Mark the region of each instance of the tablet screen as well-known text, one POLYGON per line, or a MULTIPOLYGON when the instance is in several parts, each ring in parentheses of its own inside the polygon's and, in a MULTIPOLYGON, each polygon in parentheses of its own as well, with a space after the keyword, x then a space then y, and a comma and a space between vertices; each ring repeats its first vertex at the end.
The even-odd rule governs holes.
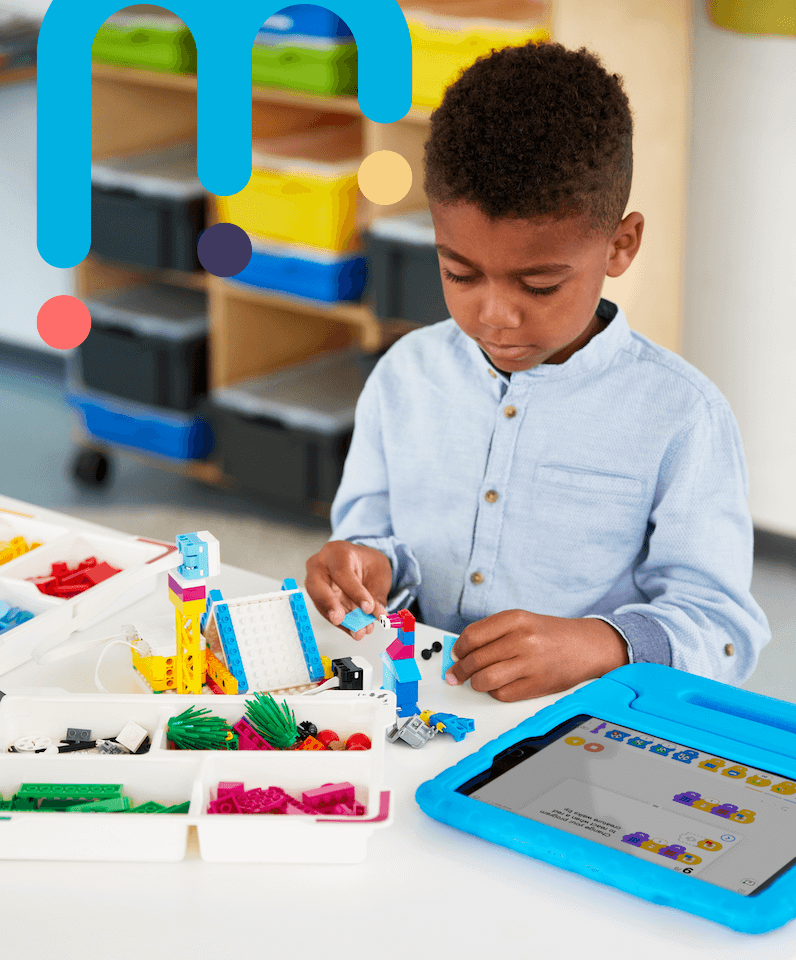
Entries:
POLYGON ((651 862, 747 896, 758 893, 796 862, 796 783, 784 777, 597 718, 579 715, 542 737, 525 739, 496 755, 491 768, 457 788, 459 793, 651 862))

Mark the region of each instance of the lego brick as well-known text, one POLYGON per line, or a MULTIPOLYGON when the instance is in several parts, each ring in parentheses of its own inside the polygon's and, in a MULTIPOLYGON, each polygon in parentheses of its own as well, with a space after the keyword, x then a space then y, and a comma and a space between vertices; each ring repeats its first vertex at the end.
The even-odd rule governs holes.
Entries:
POLYGON ((355 787, 349 782, 345 781, 340 783, 328 784, 315 789, 303 792, 302 799, 304 804, 318 810, 340 803, 349 804, 353 803, 355 799, 355 787))
MULTIPOLYGON (((305 652, 306 637, 302 638, 296 626, 289 597, 280 592, 228 601, 216 607, 215 621, 219 626, 225 619, 221 614, 226 610, 229 618, 227 633, 219 632, 229 668, 240 684, 242 673, 246 687, 243 691, 271 692, 294 689, 311 683, 305 652), (230 629, 235 641, 239 666, 237 672, 230 661, 225 640, 230 629)), ((316 663, 318 679, 324 677, 319 655, 316 663)))
POLYGON ((125 811, 129 809, 131 805, 130 797, 120 796, 104 800, 73 805, 68 808, 68 812, 116 812, 125 811))
POLYGON ((414 715, 409 718, 400 728, 396 722, 386 735, 389 742, 395 742, 400 739, 417 749, 421 747, 437 734, 437 730, 426 723, 421 716, 414 715))
POLYGON ((91 738, 91 729, 75 728, 68 728, 65 740, 68 743, 77 743, 83 741, 89 741, 91 738))
POLYGON ((248 722, 244 717, 233 726, 233 730, 237 733, 239 738, 238 747, 239 750, 274 750, 275 748, 262 737, 248 722))
POLYGON ((392 661, 392 669, 398 683, 409 683, 419 681, 421 677, 418 665, 414 659, 406 659, 404 660, 392 661))
POLYGON ((242 782, 219 782, 217 789, 217 797, 221 798, 226 795, 231 794, 243 793, 245 789, 245 784, 242 782))
POLYGON ((131 753, 135 753, 144 741, 148 735, 147 730, 133 721, 129 721, 115 738, 116 742, 127 748, 131 753))
POLYGON ((216 604, 213 611, 213 622, 215 623, 224 653, 227 668, 237 681, 239 694, 248 692, 249 688, 237 641, 228 603, 216 604))
POLYGON ((339 658, 332 661, 332 669, 333 675, 338 677, 340 690, 363 690, 363 670, 354 663, 352 658, 339 658))
POLYGON ((203 580, 220 574, 220 547, 217 539, 207 531, 202 531, 195 533, 178 535, 176 542, 177 547, 180 552, 183 563, 178 569, 179 574, 187 580, 203 580))
POLYGON ((177 572, 171 572, 168 577, 168 586, 170 591, 174 593, 178 600, 184 603, 201 600, 206 602, 207 591, 206 586, 203 582, 194 582, 185 579, 177 572))
MULTIPOLYGON (((299 592, 289 594, 289 601, 299 639, 310 679, 314 682, 324 679, 324 670, 311 625, 303 594, 299 592)), ((295 579, 287 578, 282 585, 282 591, 298 590, 295 579)))
POLYGON ((445 635, 443 638, 441 674, 443 681, 447 671, 455 662, 452 655, 452 649, 458 637, 449 635, 445 635))
POLYGON ((402 659, 410 659, 414 658, 415 652, 414 644, 408 645, 402 643, 401 639, 397 638, 387 647, 386 653, 394 661, 402 659))
POLYGON ((114 784, 23 783, 16 795, 22 798, 42 798, 66 800, 71 798, 76 802, 108 799, 122 795, 122 784, 114 784))
POLYGON ((206 608, 200 620, 200 630, 204 633, 209 619, 212 613, 212 608, 215 603, 223 602, 223 597, 221 591, 217 589, 213 589, 209 591, 206 602, 206 608))
POLYGON ((143 814, 156 813, 160 813, 165 811, 167 807, 154 801, 148 801, 137 806, 129 808, 128 813, 139 813, 143 814))
POLYGON ((220 660, 215 656, 211 650, 206 649, 206 681, 209 686, 211 682, 218 689, 213 691, 221 694, 234 695, 238 693, 238 681, 220 660))
POLYGON ((362 629, 372 623, 376 621, 376 617, 366 613, 357 607, 345 616, 341 624, 345 628, 354 633, 362 629))

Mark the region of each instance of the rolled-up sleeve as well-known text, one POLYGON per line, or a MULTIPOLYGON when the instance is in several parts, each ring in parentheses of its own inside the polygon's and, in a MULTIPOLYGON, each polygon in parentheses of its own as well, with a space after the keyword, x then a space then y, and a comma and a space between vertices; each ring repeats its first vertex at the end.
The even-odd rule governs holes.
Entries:
POLYGON ((745 681, 754 670, 761 648, 771 639, 767 619, 750 593, 753 551, 753 527, 747 504, 748 479, 739 430, 728 404, 721 402, 710 405, 673 441, 662 462, 645 545, 646 555, 635 569, 634 578, 639 591, 649 598, 649 603, 629 603, 600 618, 617 628, 631 647, 633 662, 660 662, 688 672, 735 684, 745 681))
POLYGON ((388 476, 383 444, 378 377, 375 370, 367 382, 357 404, 354 431, 341 482, 331 509, 332 539, 348 541, 377 549, 390 559, 393 574, 392 587, 387 604, 389 612, 407 607, 415 600, 421 581, 420 566, 410 546, 394 535, 391 521, 388 476))

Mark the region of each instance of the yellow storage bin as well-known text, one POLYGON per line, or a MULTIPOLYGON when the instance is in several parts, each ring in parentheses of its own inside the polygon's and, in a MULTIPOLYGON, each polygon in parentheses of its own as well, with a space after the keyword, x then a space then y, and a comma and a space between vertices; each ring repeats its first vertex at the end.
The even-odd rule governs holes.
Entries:
POLYGON ((361 161, 361 127, 358 119, 341 125, 317 127, 307 132, 255 141, 253 147, 253 173, 248 185, 237 195, 217 198, 219 221, 236 223, 252 236, 336 251, 348 251, 358 248, 359 239, 356 233, 356 206, 358 198, 358 168, 361 161))
POLYGON ((412 59, 413 105, 434 109, 441 103, 446 88, 457 79, 461 71, 474 63, 477 58, 507 46, 519 46, 531 41, 537 42, 550 40, 550 4, 525 0, 512 3, 505 0, 470 0, 466 2, 431 3, 403 8, 412 41, 412 59))

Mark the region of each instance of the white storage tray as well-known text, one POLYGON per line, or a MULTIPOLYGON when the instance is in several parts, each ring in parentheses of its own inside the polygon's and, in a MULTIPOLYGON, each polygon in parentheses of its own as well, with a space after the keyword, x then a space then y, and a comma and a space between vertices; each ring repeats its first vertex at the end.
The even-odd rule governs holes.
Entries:
POLYGON ((0 634, 0 676, 18 667, 30 660, 32 651, 45 639, 64 640, 76 629, 85 629, 146 596, 154 590, 160 570, 179 562, 175 546, 125 535, 106 536, 82 529, 77 522, 74 529, 39 521, 36 517, 25 517, 0 510, 0 541, 17 535, 40 541, 42 545, 0 566, 0 600, 33 612, 33 619, 0 634), (67 562, 71 568, 91 556, 120 569, 119 573, 69 600, 47 596, 27 579, 50 575, 52 562, 67 562))
POLYGON ((385 730, 395 720, 395 695, 390 692, 329 691, 321 694, 283 698, 299 721, 310 720, 320 729, 332 728, 343 738, 357 731, 369 735, 373 747, 366 751, 183 751, 165 749, 167 720, 192 706, 203 707, 233 723, 245 715, 246 696, 108 695, 6 695, 0 702, 0 792, 6 801, 25 783, 118 783, 135 804, 149 800, 172 805, 191 800, 188 814, 151 814, 0 811, 0 859, 175 861, 185 857, 189 827, 197 827, 201 858, 213 862, 355 863, 365 859, 367 841, 376 827, 390 825, 393 816, 383 789, 385 730), (301 793, 327 783, 350 782, 356 787, 356 799, 367 807, 363 817, 215 814, 205 813, 220 781, 244 782, 246 790, 278 786, 300 799, 301 793), (148 753, 139 756, 68 753, 57 755, 7 753, 8 746, 19 737, 40 734, 60 741, 69 727, 91 729, 91 739, 114 737, 130 719, 147 729, 153 743, 148 753))

